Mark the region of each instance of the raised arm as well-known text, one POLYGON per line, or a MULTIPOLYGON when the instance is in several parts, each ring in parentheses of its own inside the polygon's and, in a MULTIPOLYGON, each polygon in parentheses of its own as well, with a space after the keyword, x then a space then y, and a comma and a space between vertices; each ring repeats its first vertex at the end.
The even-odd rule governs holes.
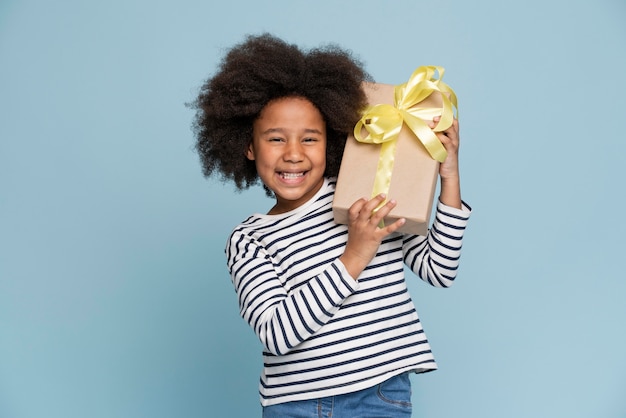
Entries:
POLYGON ((448 287, 452 285, 456 276, 460 258, 464 231, 471 212, 471 208, 462 203, 462 210, 447 206, 439 201, 435 219, 426 237, 417 235, 405 236, 403 243, 404 259, 406 265, 423 280, 436 287, 448 287))
MULTIPOLYGON (((441 184, 441 190, 435 219, 427 237, 419 236, 405 236, 404 245, 405 263, 420 277, 434 286, 441 287, 447 287, 452 284, 456 276, 461 251, 463 235, 471 210, 461 199, 459 167, 458 160, 459 138, 459 121, 455 119, 451 127, 437 135, 447 151, 447 158, 440 166, 439 172, 441 184)), ((433 128, 438 121, 436 117, 431 124, 433 128)))

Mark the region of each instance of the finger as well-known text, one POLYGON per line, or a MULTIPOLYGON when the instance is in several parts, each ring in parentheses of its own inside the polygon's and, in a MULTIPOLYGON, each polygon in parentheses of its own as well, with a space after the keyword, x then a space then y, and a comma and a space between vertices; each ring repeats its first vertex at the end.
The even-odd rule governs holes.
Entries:
POLYGON ((383 228, 381 228, 381 232, 382 230, 385 235, 388 235, 394 232, 395 232, 406 223, 406 219, 404 218, 400 218, 391 224, 387 225, 383 228))
POLYGON ((397 200, 391 199, 382 205, 379 204, 374 210, 371 217, 374 222, 377 223, 390 213, 393 208, 397 205, 397 200))
POLYGON ((360 198, 355 202, 351 205, 348 211, 349 219, 350 222, 353 222, 357 220, 364 207, 368 201, 366 198, 360 198))
MULTIPOLYGON (((441 117, 439 116, 435 116, 432 120, 433 121, 429 121, 428 124, 431 129, 433 129, 437 126, 441 119, 441 117)), ((449 129, 453 129, 458 132, 458 119, 454 118, 453 117, 453 121, 449 128, 445 130, 447 131, 449 129)))
POLYGON ((453 119, 453 123, 452 125, 454 129, 455 129, 458 134, 459 130, 459 122, 457 118, 456 117, 453 119))
POLYGON ((456 127, 452 127, 437 134, 438 137, 445 146, 449 145, 458 147, 459 139, 458 129, 456 127))
POLYGON ((458 137, 453 134, 449 134, 441 133, 437 135, 440 140, 444 146, 445 147, 449 146, 452 147, 458 147, 458 137))
POLYGON ((458 140, 449 137, 442 134, 438 134, 438 137, 441 143, 445 149, 448 155, 456 154, 457 153, 459 148, 459 144, 458 140))
POLYGON ((451 124, 445 131, 459 132, 458 131, 458 127, 459 127, 457 119, 453 119, 452 123, 451 124))
POLYGON ((364 219, 369 219, 373 217, 380 209, 386 205, 382 204, 386 201, 386 195, 383 193, 381 193, 369 200, 363 207, 361 213, 364 219))
POLYGON ((458 120, 454 119, 452 124, 449 128, 442 132, 447 135, 445 136, 457 138, 458 140, 459 134, 459 129, 458 120))

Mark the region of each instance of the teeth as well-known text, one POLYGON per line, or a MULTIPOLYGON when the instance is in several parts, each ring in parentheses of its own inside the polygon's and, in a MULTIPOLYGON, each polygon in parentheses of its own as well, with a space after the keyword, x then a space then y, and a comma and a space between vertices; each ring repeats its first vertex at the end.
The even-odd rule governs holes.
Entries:
POLYGON ((301 177, 305 174, 301 172, 299 173, 291 173, 283 172, 282 175, 283 178, 288 179, 294 179, 300 177, 301 177))

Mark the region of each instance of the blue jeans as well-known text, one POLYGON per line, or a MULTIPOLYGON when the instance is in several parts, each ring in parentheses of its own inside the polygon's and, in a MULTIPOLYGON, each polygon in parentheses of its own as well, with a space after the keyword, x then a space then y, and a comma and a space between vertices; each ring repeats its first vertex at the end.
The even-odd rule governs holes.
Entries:
POLYGON ((373 387, 356 392, 316 399, 289 402, 263 407, 263 418, 387 418, 394 418, 411 417, 412 408, 411 401, 411 386, 408 373, 403 373, 373 387))

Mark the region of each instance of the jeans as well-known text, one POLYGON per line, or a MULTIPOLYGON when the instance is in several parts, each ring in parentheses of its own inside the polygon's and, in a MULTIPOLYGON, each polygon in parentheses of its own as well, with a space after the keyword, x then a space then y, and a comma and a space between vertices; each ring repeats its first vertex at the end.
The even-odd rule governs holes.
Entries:
POLYGON ((408 372, 393 377, 373 387, 356 392, 316 399, 289 402, 263 407, 263 418, 396 418, 411 417, 412 408, 411 401, 411 387, 408 372))

